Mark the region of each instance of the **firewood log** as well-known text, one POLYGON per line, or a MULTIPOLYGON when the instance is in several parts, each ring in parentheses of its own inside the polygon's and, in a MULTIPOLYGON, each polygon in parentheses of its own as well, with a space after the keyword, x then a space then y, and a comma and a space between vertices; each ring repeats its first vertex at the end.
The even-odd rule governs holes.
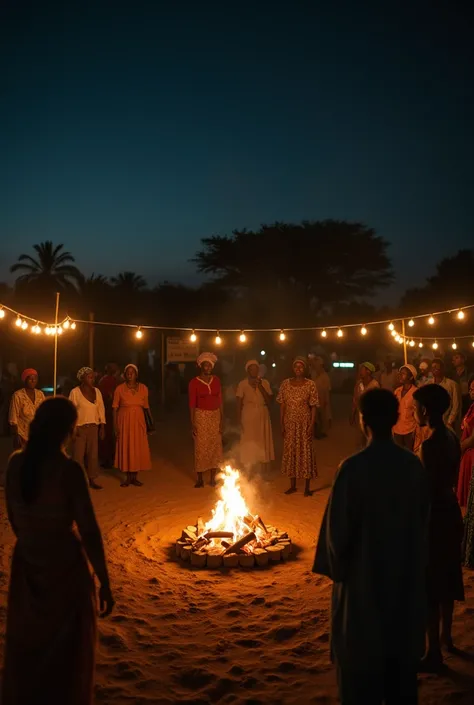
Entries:
POLYGON ((205 547, 209 542, 210 544, 209 540, 203 537, 199 537, 193 544, 193 550, 200 550, 205 547))
POLYGON ((221 567, 223 564, 223 558, 222 554, 209 552, 207 555, 207 567, 213 569, 221 567))
POLYGON ((238 566, 239 564, 239 556, 234 553, 230 553, 232 554, 224 555, 223 558, 223 563, 224 567, 229 568, 234 568, 238 566))
POLYGON ((193 542, 195 541, 197 537, 195 532, 190 532, 189 527, 185 529, 184 529, 182 533, 182 539, 184 540, 188 539, 192 541, 193 542))
POLYGON ((262 567, 267 566, 269 561, 269 556, 268 552, 264 549, 260 548, 256 548, 254 552, 255 560, 257 566, 262 567))
POLYGON ((185 528, 192 533, 197 534, 197 526, 195 525, 189 525, 185 528))
POLYGON ((239 558, 239 565, 244 568, 251 568, 253 567, 255 563, 255 559, 253 554, 240 554, 238 558, 239 558))
POLYGON ((191 551, 191 565, 194 567, 201 568, 206 566, 207 558, 207 553, 202 551, 191 551))
POLYGON ((232 532, 220 531, 208 531, 204 536, 204 538, 208 539, 219 538, 228 538, 233 539, 234 535, 232 532))
POLYGON ((198 535, 202 535, 205 531, 205 526, 203 522, 202 517, 198 517, 197 524, 197 533, 198 535))
POLYGON ((181 559, 184 561, 188 561, 190 560, 190 556, 192 552, 192 546, 190 545, 186 545, 181 548, 181 559))
POLYGON ((181 556, 181 548, 186 545, 186 542, 180 539, 176 541, 175 548, 176 556, 179 557, 181 556))
POLYGON ((256 538, 254 532, 249 532, 231 546, 225 550, 224 555, 231 553, 236 553, 245 545, 256 538))
POLYGON ((281 561, 280 560, 282 552, 282 548, 277 544, 277 545, 272 545, 267 547, 267 553, 268 551, 270 557, 270 561, 275 562, 281 561))
POLYGON ((286 559, 290 556, 291 548, 291 544, 289 543, 277 543, 276 545, 277 549, 279 546, 281 549, 281 555, 282 559, 286 559))

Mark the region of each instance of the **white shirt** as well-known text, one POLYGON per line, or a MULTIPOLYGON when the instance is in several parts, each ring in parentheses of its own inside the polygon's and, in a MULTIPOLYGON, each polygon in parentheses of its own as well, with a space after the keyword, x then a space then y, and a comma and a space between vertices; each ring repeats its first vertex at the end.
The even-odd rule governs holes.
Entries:
POLYGON ((71 391, 69 398, 76 408, 78 415, 77 427, 90 424, 95 424, 97 425, 106 423, 105 416, 105 409, 102 395, 99 389, 95 388, 96 396, 96 400, 94 403, 89 401, 83 394, 79 385, 71 391))

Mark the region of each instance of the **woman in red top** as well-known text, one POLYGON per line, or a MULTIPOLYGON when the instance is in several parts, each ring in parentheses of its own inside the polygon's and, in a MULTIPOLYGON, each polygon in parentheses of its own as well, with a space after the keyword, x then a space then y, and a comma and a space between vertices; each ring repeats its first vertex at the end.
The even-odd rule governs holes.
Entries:
POLYGON ((210 470, 210 485, 215 486, 215 474, 223 458, 222 438, 223 426, 223 403, 220 379, 211 374, 217 360, 215 355, 211 353, 202 353, 196 361, 201 373, 190 381, 188 392, 191 422, 195 448, 195 467, 197 475, 196 489, 204 486, 203 473, 210 470))

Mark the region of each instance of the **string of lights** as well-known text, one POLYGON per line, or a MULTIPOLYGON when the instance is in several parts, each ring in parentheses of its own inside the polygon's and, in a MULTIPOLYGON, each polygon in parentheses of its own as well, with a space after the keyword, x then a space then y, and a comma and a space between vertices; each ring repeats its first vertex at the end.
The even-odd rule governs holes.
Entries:
POLYGON ((188 333, 190 342, 196 343, 200 334, 215 334, 214 342, 217 347, 224 343, 223 334, 237 334, 239 343, 245 344, 252 333, 260 333, 277 334, 280 342, 286 342, 289 333, 298 332, 311 332, 318 333, 322 339, 328 339, 333 333, 338 340, 344 338, 347 330, 358 328, 361 336, 368 336, 372 327, 387 326, 395 342, 414 348, 416 345, 420 348, 430 345, 435 351, 439 346, 438 341, 452 341, 451 346, 455 351, 459 344, 455 341, 471 339, 474 348, 474 333, 454 336, 420 335, 414 329, 424 321, 431 328, 435 328, 440 316, 453 316, 454 320, 462 324, 467 318, 467 312, 474 308, 474 303, 460 308, 415 315, 409 318, 385 319, 365 322, 323 326, 278 328, 227 328, 223 329, 162 326, 156 325, 139 325, 127 323, 73 319, 67 316, 56 325, 45 322, 19 312, 8 306, 0 304, 0 320, 4 319, 7 312, 15 317, 14 325, 23 331, 29 329, 34 335, 43 333, 54 337, 68 330, 75 330, 77 324, 126 328, 134 330, 136 339, 142 339, 147 331, 175 332, 188 333), (402 324, 402 332, 397 328, 398 324, 402 324), (409 329, 408 335, 405 327, 409 329))
POLYGON ((9 313, 14 317, 14 325, 19 329, 25 331, 29 330, 33 335, 40 335, 43 333, 48 336, 55 337, 63 334, 63 332, 70 330, 74 331, 76 328, 76 322, 67 316, 61 321, 57 325, 53 323, 48 323, 42 320, 23 314, 16 310, 4 304, 0 304, 0 321, 4 320, 9 313))

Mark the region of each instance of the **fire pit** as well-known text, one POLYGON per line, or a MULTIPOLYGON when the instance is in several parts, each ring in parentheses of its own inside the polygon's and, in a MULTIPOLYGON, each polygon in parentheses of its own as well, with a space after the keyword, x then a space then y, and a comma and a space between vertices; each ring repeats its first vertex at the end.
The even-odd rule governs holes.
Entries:
POLYGON ((289 558, 292 551, 292 545, 287 533, 271 525, 265 524, 260 516, 251 514, 241 493, 239 484, 240 478, 239 472, 227 465, 218 477, 223 482, 219 489, 220 497, 212 511, 212 518, 205 524, 200 516, 196 524, 187 526, 183 531, 181 537, 176 542, 176 556, 197 568, 234 568, 240 566, 244 568, 260 567, 289 558))

